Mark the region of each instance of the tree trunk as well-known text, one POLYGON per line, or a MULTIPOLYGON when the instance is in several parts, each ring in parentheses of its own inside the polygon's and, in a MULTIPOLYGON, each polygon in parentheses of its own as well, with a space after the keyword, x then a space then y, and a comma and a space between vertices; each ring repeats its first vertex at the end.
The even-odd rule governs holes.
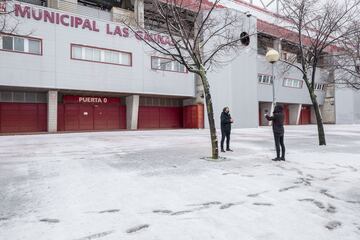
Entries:
POLYGON ((210 87, 207 78, 205 69, 201 68, 200 71, 200 75, 202 82, 204 90, 205 97, 207 110, 208 118, 210 133, 212 149, 212 159, 218 159, 219 157, 218 146, 218 142, 215 124, 213 107, 212 100, 210 92, 210 87))
POLYGON ((326 141, 325 134, 322 117, 321 115, 319 106, 317 101, 317 97, 312 91, 310 94, 313 105, 313 106, 315 113, 317 125, 318 130, 319 146, 326 145, 326 141))

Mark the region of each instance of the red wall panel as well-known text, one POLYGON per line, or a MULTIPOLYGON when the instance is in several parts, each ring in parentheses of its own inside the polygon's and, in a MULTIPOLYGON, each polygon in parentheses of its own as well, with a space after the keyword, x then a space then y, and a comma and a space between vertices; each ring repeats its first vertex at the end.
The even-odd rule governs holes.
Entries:
POLYGON ((73 103, 69 104, 58 104, 58 127, 59 131, 70 131, 93 130, 105 130, 126 129, 126 106, 120 106, 117 104, 98 104, 94 105, 92 104, 73 103))
POLYGON ((149 107, 141 106, 139 107, 138 120, 138 128, 140 129, 159 128, 160 128, 160 111, 159 107, 149 107))
POLYGON ((101 105, 95 105, 94 108, 94 129, 96 130, 100 130, 107 129, 107 114, 105 106, 101 105))
POLYGON ((183 123, 182 118, 183 118, 182 113, 182 108, 178 107, 162 107, 159 109, 160 117, 160 128, 181 128, 183 127, 183 123))
POLYGON ((94 128, 94 117, 93 106, 88 104, 80 104, 79 107, 80 105, 79 111, 80 109, 79 116, 79 129, 82 130, 93 130, 94 128))
POLYGON ((39 132, 46 131, 47 127, 47 104, 23 103, 0 103, 1 107, 0 122, 0 132, 4 132, 9 133, 14 132, 39 132))
POLYGON ((111 130, 112 129, 119 129, 120 127, 120 109, 118 105, 115 105, 111 106, 111 105, 106 107, 107 123, 107 129, 111 130))
POLYGON ((126 121, 126 106, 120 106, 120 129, 125 129, 127 128, 126 123, 127 119, 126 121))
POLYGON ((79 116, 80 108, 79 104, 65 104, 64 109, 64 117, 65 127, 65 131, 75 131, 80 129, 79 126, 79 116))
POLYGON ((94 129, 97 130, 108 130, 119 129, 120 127, 120 108, 118 105, 112 104, 114 105, 94 105, 94 129))
POLYGON ((38 110, 38 117, 37 126, 40 131, 47 131, 47 104, 37 104, 38 110))
POLYGON ((301 125, 310 124, 311 122, 311 108, 308 106, 303 106, 301 110, 300 119, 300 123, 301 125))
POLYGON ((65 131, 65 120, 64 111, 65 107, 64 104, 58 104, 58 108, 57 129, 59 131, 65 131))
POLYGON ((159 129, 164 128, 162 129, 175 128, 183 128, 183 115, 181 107, 151 107, 141 106, 140 108, 139 106, 138 127, 140 129, 159 129))
POLYGON ((289 110, 288 105, 284 105, 283 108, 285 119, 284 118, 284 123, 285 125, 289 125, 289 120, 290 114, 289 110))
POLYGON ((183 127, 186 128, 204 128, 204 106, 203 104, 199 104, 197 105, 185 106, 183 109, 183 127))

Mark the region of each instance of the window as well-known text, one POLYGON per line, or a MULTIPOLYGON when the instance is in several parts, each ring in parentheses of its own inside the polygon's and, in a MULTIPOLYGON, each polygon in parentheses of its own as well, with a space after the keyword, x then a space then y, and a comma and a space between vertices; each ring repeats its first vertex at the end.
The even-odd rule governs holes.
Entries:
POLYGON ((85 60, 89 60, 92 61, 93 59, 93 49, 91 48, 85 48, 85 60))
POLYGON ((13 36, 7 35, 4 35, 0 36, 0 49, 8 51, 20 52, 33 54, 37 55, 41 55, 42 53, 42 47, 41 40, 27 37, 13 36))
POLYGON ((46 103, 47 101, 47 93, 39 92, 32 92, 4 91, 0 91, 0 102, 16 102, 35 103, 46 103))
POLYGON ((39 40, 29 40, 29 53, 36 54, 41 54, 41 45, 39 40))
POLYGON ((140 97, 140 106, 155 106, 174 107, 181 107, 183 106, 183 102, 182 99, 172 98, 165 98, 147 97, 140 97))
POLYGON ((72 50, 72 58, 81 59, 82 57, 82 48, 80 47, 74 46, 72 50))
POLYGON ((71 57, 72 59, 88 61, 94 62, 107 63, 111 64, 120 65, 131 66, 132 62, 132 57, 131 53, 114 50, 103 49, 89 46, 85 46, 73 44, 71 46, 71 57))
POLYGON ((283 86, 287 87, 296 88, 302 88, 303 82, 302 80, 293 79, 285 78, 283 82, 283 86))
POLYGON ((318 90, 323 91, 325 88, 325 84, 322 84, 316 83, 314 87, 315 90, 318 90))
POLYGON ((120 62, 120 58, 119 60, 120 54, 117 52, 112 52, 111 55, 111 62, 115 64, 119 64, 120 62))
POLYGON ((24 40, 23 38, 15 37, 14 38, 14 47, 15 51, 17 51, 24 52, 24 40))
POLYGON ((269 75, 262 74, 258 74, 258 83, 262 84, 266 84, 270 85, 273 84, 273 76, 269 75))
POLYGON ((93 57, 94 61, 101 61, 101 51, 98 49, 94 49, 93 52, 93 57))
POLYGON ((187 73, 185 66, 176 61, 170 59, 157 57, 152 57, 151 61, 152 69, 158 70, 169 71, 184 73, 187 73))
POLYGON ((7 36, 3 36, 2 39, 2 49, 9 50, 13 50, 13 37, 7 36))

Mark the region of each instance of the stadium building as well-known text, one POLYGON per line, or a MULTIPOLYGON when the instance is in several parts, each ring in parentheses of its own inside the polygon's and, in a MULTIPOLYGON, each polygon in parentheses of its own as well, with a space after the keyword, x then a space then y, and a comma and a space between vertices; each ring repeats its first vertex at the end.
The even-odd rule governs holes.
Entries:
MULTIPOLYGON (((2 2, 0 11, 11 10, 11 15, 6 17, 6 27, 0 36, 0 133, 31 132, 60 132, 69 131, 157 129, 204 128, 207 124, 205 116, 203 93, 200 81, 183 66, 152 51, 140 38, 120 22, 124 16, 129 16, 148 27, 156 30, 155 21, 151 21, 155 13, 151 0, 124 0, 120 1, 86 0, 27 0, 2 2)), ((273 77, 270 64, 266 62, 264 55, 270 47, 279 50, 282 58, 289 58, 295 55, 291 41, 277 37, 279 27, 271 23, 272 13, 267 10, 242 1, 230 1, 233 8, 243 13, 247 23, 247 31, 259 31, 258 35, 251 37, 249 45, 228 65, 209 73, 217 124, 219 125, 218 115, 224 106, 230 106, 234 120, 234 128, 254 127, 270 124, 261 117, 265 111, 271 111, 273 77)), ((285 71, 279 67, 275 71, 276 98, 278 102, 284 106, 287 124, 310 124, 315 121, 310 98, 299 73, 294 70, 285 71)), ((324 77, 332 76, 326 69, 320 69, 318 74, 317 93, 325 123, 359 123, 360 111, 355 104, 360 101, 359 95, 349 90, 341 90, 337 98, 338 89, 325 85, 324 77)), ((172 43, 167 36, 154 33, 151 37, 139 30, 138 34, 144 38, 148 37, 165 46, 172 43)))

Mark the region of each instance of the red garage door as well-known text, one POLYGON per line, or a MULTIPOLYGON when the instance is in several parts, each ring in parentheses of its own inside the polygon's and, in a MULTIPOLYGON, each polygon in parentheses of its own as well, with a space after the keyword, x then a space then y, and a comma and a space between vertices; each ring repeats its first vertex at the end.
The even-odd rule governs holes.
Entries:
POLYGON ((64 107, 64 115, 63 113, 64 118, 65 128, 64 130, 69 131, 73 131, 80 130, 79 123, 79 116, 80 106, 77 104, 65 104, 64 107))
POLYGON ((47 130, 47 104, 41 103, 0 103, 0 132, 5 133, 28 132, 42 132, 47 130))
POLYGON ((303 106, 301 110, 300 119, 300 124, 302 125, 311 124, 311 107, 309 106, 303 106))
POLYGON ((202 104, 196 104, 198 105, 185 106, 183 109, 183 127, 186 128, 204 128, 204 105, 202 104))
POLYGON ((124 124, 126 120, 126 111, 125 107, 114 106, 110 105, 95 105, 94 108, 94 128, 95 130, 112 129, 127 128, 124 124))
POLYGON ((157 129, 182 128, 183 124, 182 107, 157 107, 139 106, 138 125, 138 129, 157 129))
POLYGON ((120 105, 120 99, 116 98, 112 98, 72 96, 64 96, 64 104, 58 104, 58 131, 75 131, 98 130, 105 130, 126 129, 126 107, 120 105))

